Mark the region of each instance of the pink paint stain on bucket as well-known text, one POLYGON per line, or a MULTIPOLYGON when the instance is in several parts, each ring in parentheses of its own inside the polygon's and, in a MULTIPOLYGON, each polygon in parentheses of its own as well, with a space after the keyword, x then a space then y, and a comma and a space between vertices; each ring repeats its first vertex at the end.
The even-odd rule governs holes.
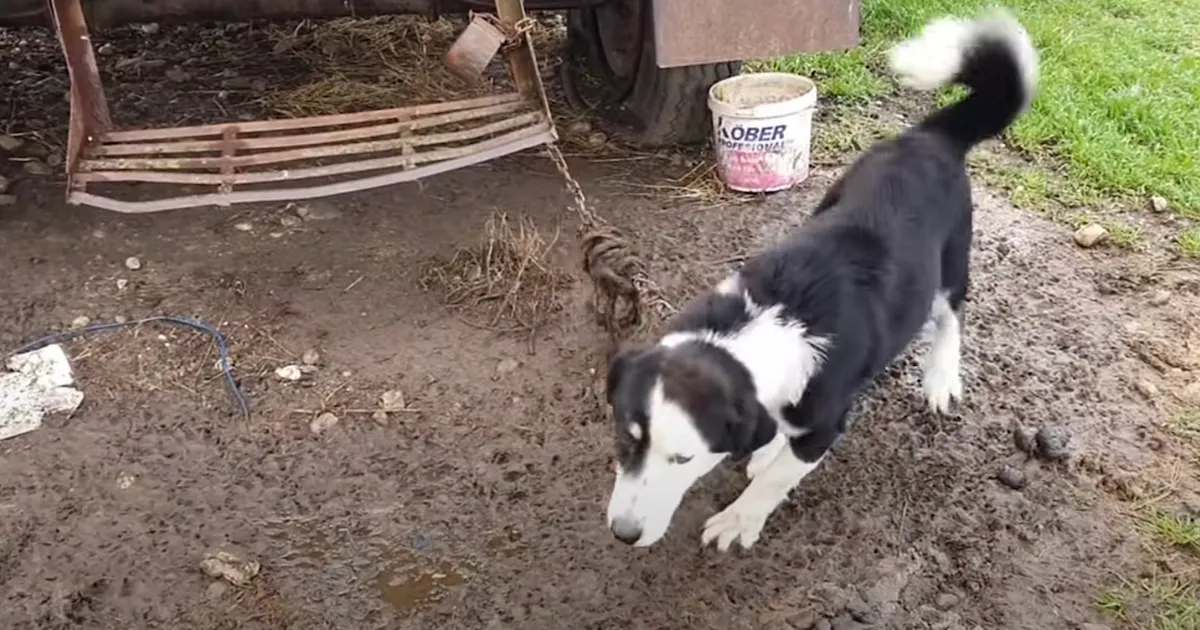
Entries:
POLYGON ((817 98, 816 85, 808 78, 785 73, 763 73, 736 76, 716 83, 709 89, 708 104, 713 116, 714 141, 719 175, 730 189, 742 192, 773 192, 791 188, 808 178, 812 127, 812 117, 817 98))

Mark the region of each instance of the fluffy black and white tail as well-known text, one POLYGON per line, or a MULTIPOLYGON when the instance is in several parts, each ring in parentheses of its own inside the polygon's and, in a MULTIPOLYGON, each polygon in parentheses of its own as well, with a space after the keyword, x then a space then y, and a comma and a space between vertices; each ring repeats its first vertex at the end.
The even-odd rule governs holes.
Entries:
POLYGON ((981 18, 974 20, 943 18, 928 23, 920 35, 896 45, 889 53, 889 64, 901 83, 912 88, 929 91, 956 83, 969 87, 972 93, 962 100, 936 111, 920 124, 921 128, 941 132, 958 142, 964 153, 983 140, 999 135, 1028 107, 1036 91, 1038 72, 1038 55, 1026 30, 1007 12, 994 10, 981 18))

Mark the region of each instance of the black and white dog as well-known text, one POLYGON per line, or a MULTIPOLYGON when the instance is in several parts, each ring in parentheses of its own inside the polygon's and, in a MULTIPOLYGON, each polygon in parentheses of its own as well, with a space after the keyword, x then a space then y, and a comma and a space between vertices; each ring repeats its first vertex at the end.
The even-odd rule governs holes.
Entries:
POLYGON ((963 394, 959 372, 961 319, 967 291, 973 203, 964 159, 973 146, 1004 131, 1028 107, 1037 87, 1038 56, 1024 27, 1004 12, 974 20, 942 19, 927 24, 920 36, 901 43, 890 52, 890 68, 909 87, 928 91, 958 82, 972 91, 964 100, 938 110, 896 138, 879 143, 862 156, 831 186, 808 222, 783 243, 748 260, 740 271, 691 303, 669 325, 669 332, 653 348, 621 351, 611 362, 606 389, 616 424, 617 474, 606 517, 615 537, 634 546, 648 546, 661 539, 688 488, 726 458, 748 456, 749 485, 734 502, 706 522, 701 541, 725 552, 735 540, 747 549, 757 541, 767 519, 806 475, 814 470, 846 429, 846 418, 856 395, 925 329, 933 342, 924 364, 923 393, 934 412, 945 412, 963 394))

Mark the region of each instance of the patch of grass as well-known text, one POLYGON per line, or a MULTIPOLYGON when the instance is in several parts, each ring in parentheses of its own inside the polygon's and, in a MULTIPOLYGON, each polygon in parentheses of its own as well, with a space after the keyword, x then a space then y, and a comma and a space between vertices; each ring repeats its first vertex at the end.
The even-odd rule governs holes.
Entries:
POLYGON ((1108 238, 1111 243, 1119 247, 1132 250, 1137 248, 1141 242, 1142 230, 1138 227, 1129 225, 1125 223, 1109 220, 1101 223, 1108 231, 1108 238))
POLYGON ((1144 583, 1143 586, 1153 603, 1155 610, 1151 627, 1155 630, 1195 630, 1200 627, 1200 592, 1194 580, 1176 577, 1172 578, 1162 578, 1144 583))
POLYGON ((1199 446, 1200 446, 1200 410, 1194 409, 1188 409, 1178 413, 1170 419, 1167 425, 1168 430, 1178 436, 1188 440, 1199 446))
POLYGON ((1135 582, 1127 582, 1119 589, 1107 592, 1098 599, 1097 605, 1101 613, 1110 618, 1128 623, 1132 627, 1154 630, 1195 630, 1200 627, 1200 593, 1194 580, 1186 576, 1172 575, 1156 577, 1135 582))
POLYGON ((1160 513, 1151 518, 1150 522, 1154 535, 1163 541, 1175 547, 1190 551, 1200 552, 1200 520, 1191 517, 1166 513, 1160 513))
POLYGON ((1124 619, 1129 609, 1129 605, 1124 595, 1118 592, 1110 591, 1101 596, 1097 602, 1097 606, 1104 615, 1115 619, 1124 619))
MULTIPOLYGON (((1148 0, 1008 0, 1005 4, 1019 16, 1041 52, 1042 76, 1039 96, 1029 113, 1009 131, 1009 143, 1025 154, 1061 164, 1069 178, 1098 191, 1116 196, 1157 194, 1167 198, 1179 213, 1200 218, 1200 119, 1200 38, 1200 0, 1161 3, 1148 0)), ((863 44, 853 51, 796 57, 759 64, 762 68, 800 72, 817 80, 825 97, 853 102, 880 97, 894 90, 892 79, 883 78, 883 56, 890 45, 919 31, 929 19, 946 14, 972 16, 993 2, 989 0, 865 0, 863 7, 863 44)))
POLYGON ((1200 228, 1193 228, 1180 236, 1178 242, 1180 249, 1183 254, 1191 258, 1200 259, 1200 228))

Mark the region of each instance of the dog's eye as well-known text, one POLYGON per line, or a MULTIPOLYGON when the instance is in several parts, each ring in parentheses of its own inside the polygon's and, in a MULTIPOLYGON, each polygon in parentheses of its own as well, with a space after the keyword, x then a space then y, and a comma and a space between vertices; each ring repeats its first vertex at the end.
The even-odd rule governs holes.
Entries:
POLYGON ((695 456, 688 456, 680 455, 676 454, 669 457, 668 460, 669 463, 675 465, 680 465, 685 464, 691 461, 695 456))

